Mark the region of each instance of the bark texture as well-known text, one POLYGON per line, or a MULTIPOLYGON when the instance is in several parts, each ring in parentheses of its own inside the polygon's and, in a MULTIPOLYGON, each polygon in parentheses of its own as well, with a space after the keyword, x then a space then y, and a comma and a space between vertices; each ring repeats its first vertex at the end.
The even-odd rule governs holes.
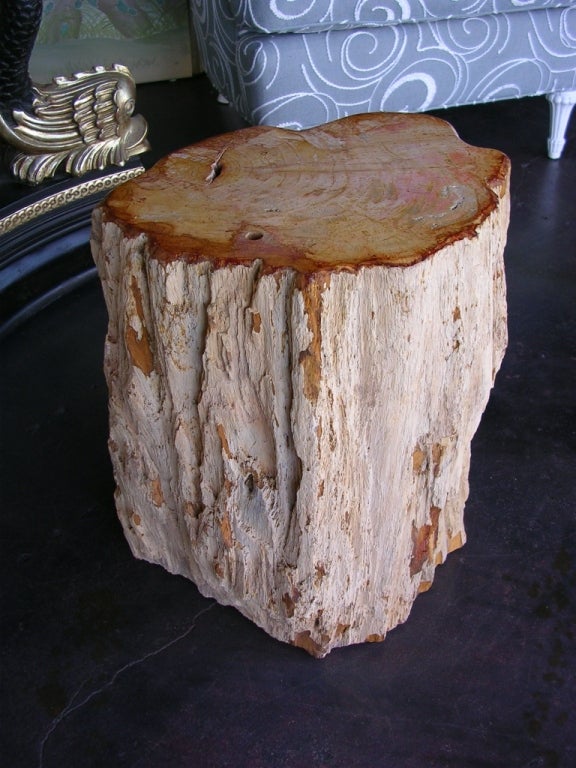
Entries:
POLYGON ((203 594, 235 607, 275 637, 321 657, 337 646, 383 639, 387 631, 406 619, 416 596, 431 586, 436 566, 465 541, 463 514, 468 491, 470 446, 507 344, 503 253, 508 222, 508 161, 501 153, 463 145, 447 124, 427 116, 360 116, 298 134, 271 128, 248 129, 183 150, 114 192, 93 216, 93 249, 110 317, 104 362, 110 393, 110 448, 116 478, 118 514, 134 554, 194 580, 203 594))

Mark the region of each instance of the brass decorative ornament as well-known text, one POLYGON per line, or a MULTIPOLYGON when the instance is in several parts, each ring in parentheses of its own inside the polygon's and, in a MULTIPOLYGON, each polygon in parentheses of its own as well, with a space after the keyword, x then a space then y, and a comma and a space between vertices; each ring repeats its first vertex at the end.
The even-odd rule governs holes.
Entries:
POLYGON ((11 172, 17 179, 37 185, 62 170, 73 176, 80 176, 89 171, 100 170, 112 165, 123 166, 130 158, 147 150, 149 145, 146 139, 147 125, 143 117, 134 114, 136 85, 128 69, 118 64, 108 68, 100 66, 68 77, 57 77, 47 85, 32 84, 28 75, 28 63, 41 19, 42 3, 37 0, 0 0, 0 42, 3 52, 0 68, 0 142, 8 152, 11 172))
POLYGON ((62 167, 69 175, 80 176, 91 170, 101 170, 110 165, 123 166, 129 158, 147 150, 149 146, 146 140, 147 124, 142 116, 133 116, 135 101, 135 83, 126 67, 116 64, 112 68, 96 67, 89 72, 75 74, 71 77, 57 77, 47 86, 33 85, 32 110, 14 109, 11 122, 0 113, 0 137, 18 151, 11 161, 11 172, 20 179, 35 184, 53 176, 62 167))

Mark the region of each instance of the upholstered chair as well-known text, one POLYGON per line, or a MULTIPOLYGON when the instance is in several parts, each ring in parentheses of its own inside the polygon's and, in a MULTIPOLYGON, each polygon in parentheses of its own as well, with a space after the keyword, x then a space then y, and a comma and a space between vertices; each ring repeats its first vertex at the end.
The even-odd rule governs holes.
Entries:
POLYGON ((576 0, 209 0, 190 0, 191 12, 205 69, 214 86, 250 123, 305 128, 355 113, 379 111, 418 111, 545 94, 551 103, 551 125, 547 151, 552 158, 560 157, 569 116, 576 99, 576 0))

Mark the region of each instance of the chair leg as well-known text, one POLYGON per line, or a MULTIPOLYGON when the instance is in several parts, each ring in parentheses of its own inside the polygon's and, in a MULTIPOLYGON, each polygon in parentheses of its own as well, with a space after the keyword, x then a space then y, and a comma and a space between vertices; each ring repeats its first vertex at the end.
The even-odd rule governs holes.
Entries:
POLYGON ((561 156, 565 143, 565 133, 572 109, 576 103, 576 91, 565 91, 548 94, 546 97, 550 104, 550 132, 548 142, 548 154, 550 158, 557 159, 561 156))

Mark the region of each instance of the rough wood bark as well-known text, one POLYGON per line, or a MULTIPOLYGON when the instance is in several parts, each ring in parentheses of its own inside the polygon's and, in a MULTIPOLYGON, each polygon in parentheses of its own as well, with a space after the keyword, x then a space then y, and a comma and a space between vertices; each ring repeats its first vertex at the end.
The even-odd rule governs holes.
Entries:
POLYGON ((406 619, 416 595, 430 587, 436 566, 465 541, 463 511, 468 492, 470 447, 507 342, 503 252, 508 221, 508 160, 501 153, 464 145, 446 123, 426 116, 375 115, 356 117, 301 133, 258 127, 209 140, 171 155, 146 174, 114 191, 94 215, 93 246, 110 318, 104 361, 110 392, 110 449, 116 477, 118 513, 133 553, 193 579, 203 593, 235 607, 274 636, 322 657, 335 646, 383 639, 388 630, 406 619))

